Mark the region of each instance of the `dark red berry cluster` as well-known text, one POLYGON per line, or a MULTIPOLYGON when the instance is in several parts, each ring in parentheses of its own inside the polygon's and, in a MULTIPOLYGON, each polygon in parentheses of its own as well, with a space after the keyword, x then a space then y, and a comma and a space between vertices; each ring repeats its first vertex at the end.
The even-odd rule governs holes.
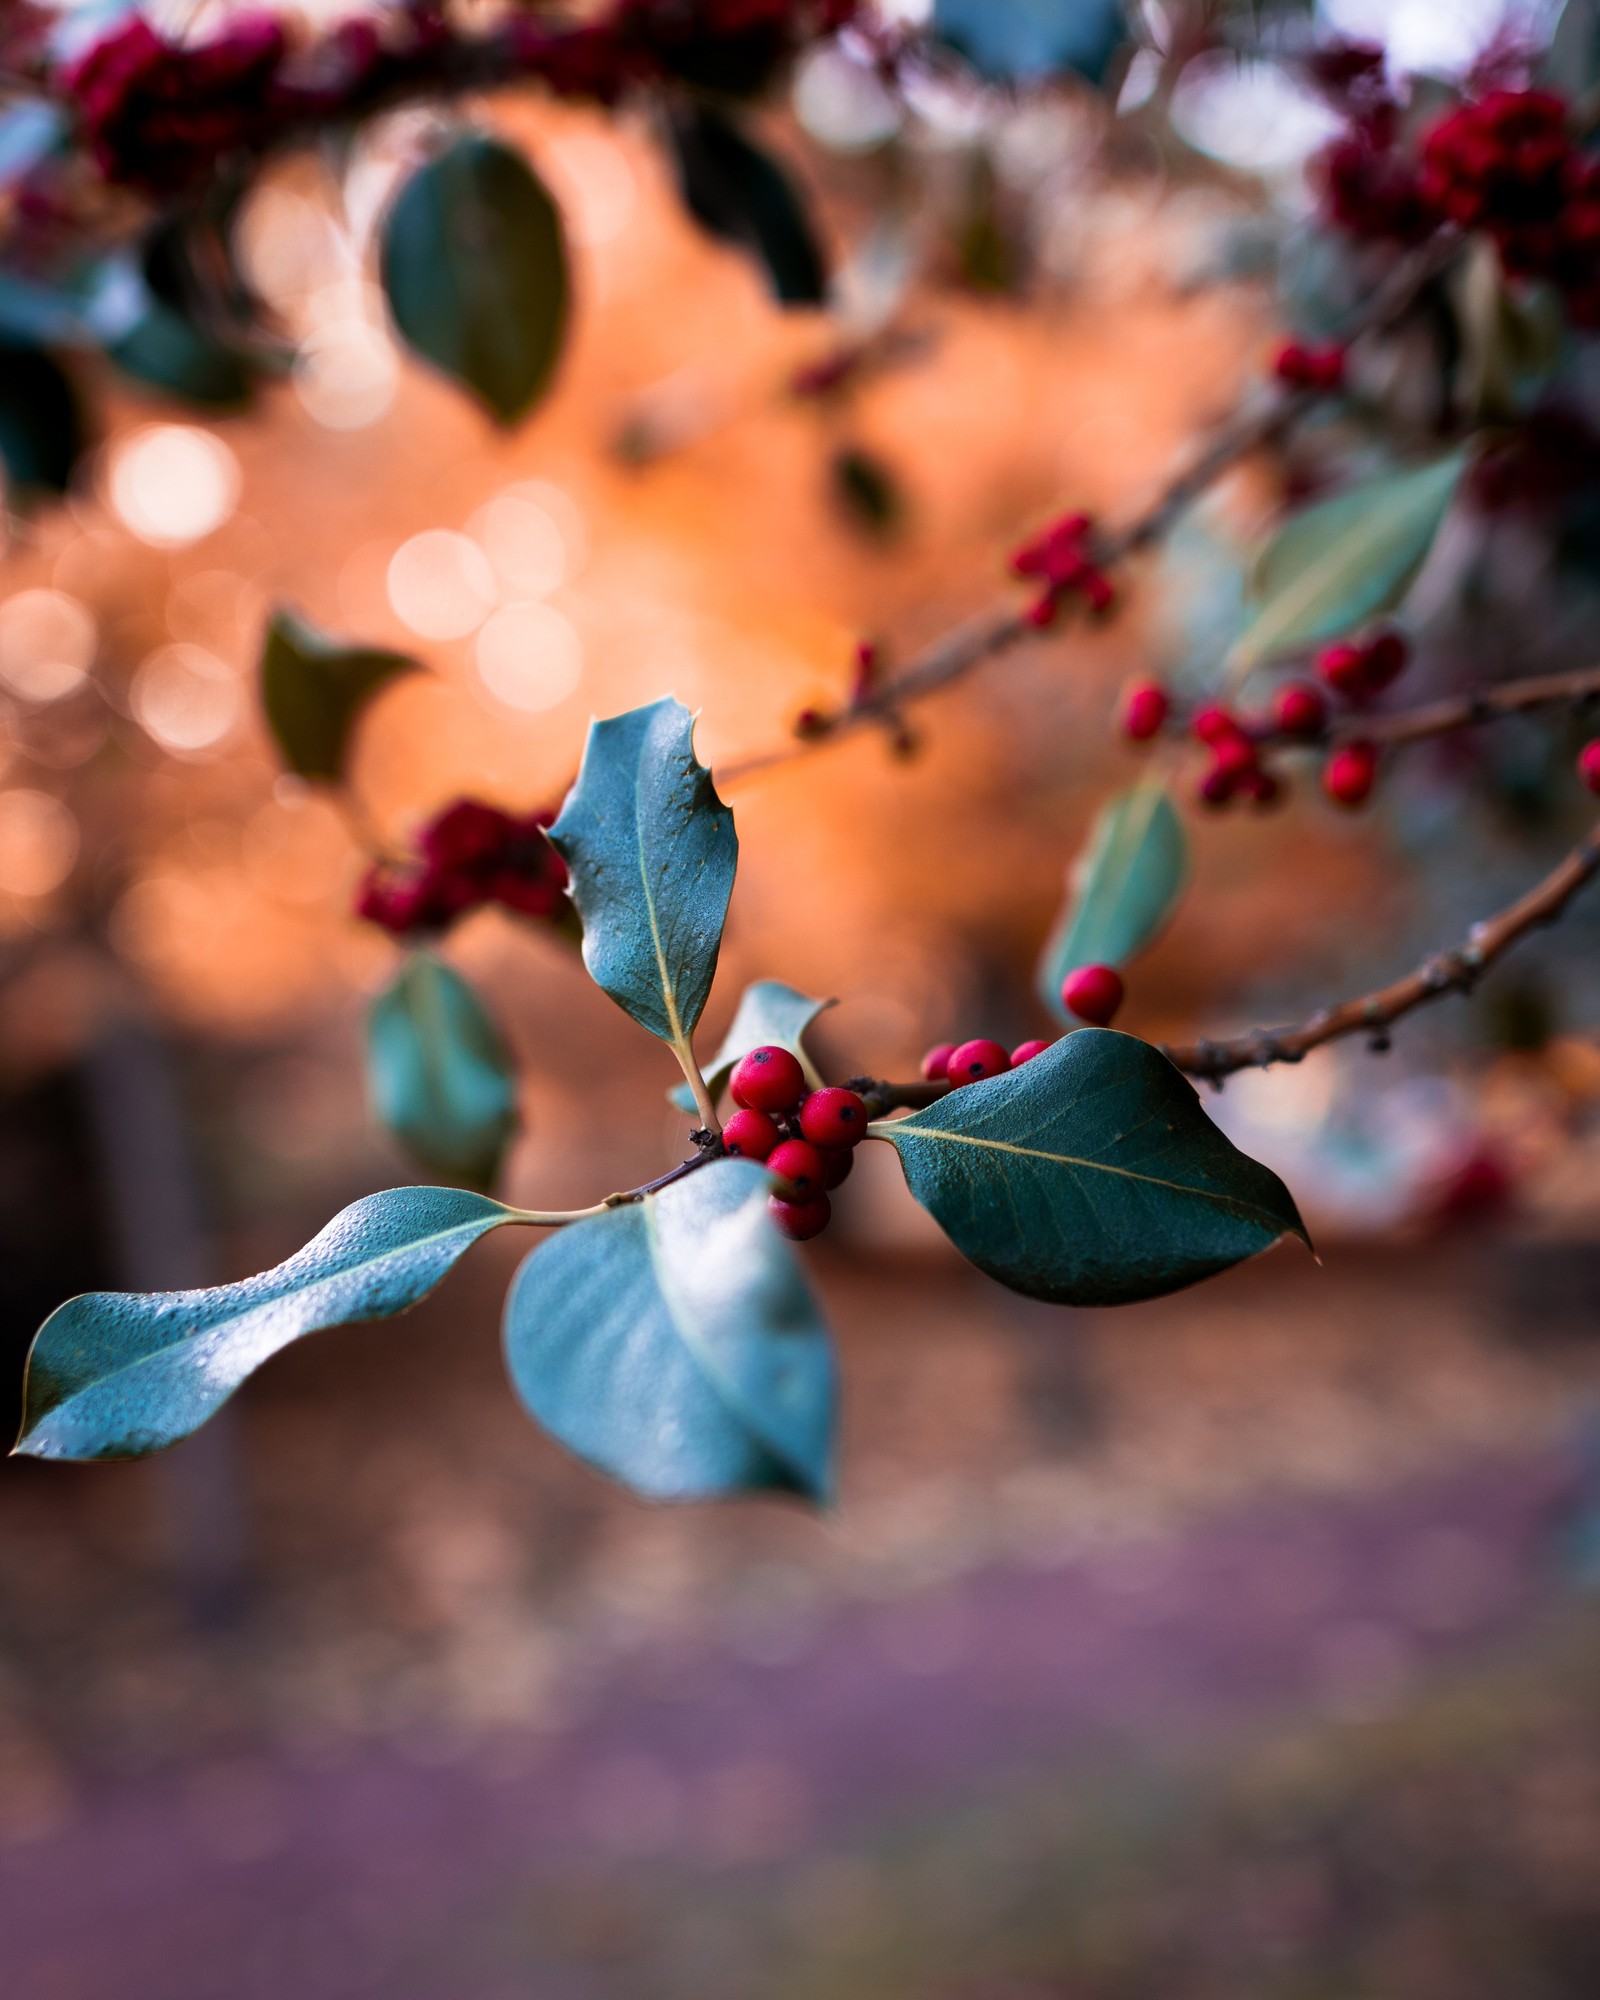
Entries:
POLYGON ((1335 392, 1343 385, 1346 363, 1346 349, 1338 343, 1312 344, 1290 339, 1280 344, 1273 353, 1271 365, 1273 375, 1288 387, 1328 394, 1335 392))
POLYGON ((832 1215, 829 1194, 847 1178, 853 1163, 853 1150, 866 1135, 869 1115, 866 1103, 857 1092, 840 1086, 809 1090, 799 1060, 786 1048, 769 1044, 750 1051, 733 1070, 728 1089, 737 1108, 723 1125, 722 1142, 726 1153, 764 1163, 780 1186, 769 1199, 769 1210, 782 1232, 793 1240, 808 1240, 823 1231, 832 1215))
POLYGON ((1204 703, 1191 718, 1191 734, 1209 751, 1209 765, 1200 778, 1197 793, 1199 803, 1217 810, 1243 799, 1263 810, 1277 803, 1282 794, 1282 781, 1261 762, 1265 733, 1260 724, 1240 718, 1224 703, 1204 703))
POLYGON ((1439 227, 1440 213, 1423 192, 1418 164, 1401 139, 1399 106, 1379 84, 1349 101, 1350 124, 1323 154, 1320 167, 1326 209, 1335 222, 1354 235, 1412 245, 1426 240, 1439 227))
POLYGON ((954 1088, 985 1080, 1019 1067, 1052 1045, 1049 1041, 1036 1039, 1025 1041, 1009 1052, 1003 1043, 986 1038, 976 1038, 960 1044, 939 1044, 930 1049, 922 1059, 922 1077, 929 1082, 946 1082, 954 1088))
POLYGON ((1039 581, 1042 591, 1023 614, 1030 625, 1041 628, 1051 625, 1064 598, 1072 594, 1079 595, 1090 612, 1100 617, 1109 612, 1115 601, 1115 587, 1099 565, 1095 553, 1095 530, 1091 515, 1077 511, 1058 518, 1013 554, 1010 567, 1016 576, 1039 581))
POLYGON ((445 808, 420 833, 417 859, 409 864, 374 863, 362 881, 356 903, 357 914, 400 938, 444 929, 472 910, 493 902, 527 917, 552 919, 565 914, 566 867, 542 832, 557 816, 549 807, 520 817, 476 800, 462 799, 445 808))
POLYGON ((1592 793, 1600 794, 1600 739, 1594 739, 1583 746, 1578 755, 1576 767, 1581 782, 1592 793))

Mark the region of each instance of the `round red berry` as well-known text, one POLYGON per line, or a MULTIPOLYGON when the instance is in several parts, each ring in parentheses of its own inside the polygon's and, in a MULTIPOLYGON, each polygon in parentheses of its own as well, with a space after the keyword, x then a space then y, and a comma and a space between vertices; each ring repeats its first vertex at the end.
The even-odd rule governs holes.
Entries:
POLYGON ((852 1149, 828 1151, 824 1152, 825 1172, 825 1188, 830 1191, 838 1187, 849 1175, 853 1166, 855 1155, 852 1149))
POLYGON ((799 1062, 791 1052, 779 1046, 766 1045, 752 1050, 742 1058, 733 1071, 729 1087, 735 1103, 744 1108, 768 1112, 788 1110, 798 1103, 805 1090, 805 1078, 799 1062))
POLYGON ((1273 715, 1276 726, 1284 734, 1295 737, 1314 738, 1322 733, 1327 721, 1327 704, 1319 689, 1302 682, 1290 682, 1279 690, 1273 703, 1273 715))
POLYGON ((1227 741, 1244 740, 1244 732, 1238 720, 1224 704, 1208 702, 1196 711, 1191 722, 1191 732, 1197 740, 1208 745, 1215 746, 1227 741))
POLYGON ((960 1086, 987 1079, 1003 1073, 1010 1068, 1010 1054, 1004 1046, 993 1040, 978 1038, 959 1045, 950 1056, 947 1069, 947 1077, 952 1086, 960 1086))
POLYGON ((1322 781, 1325 793, 1335 803, 1352 808, 1361 805, 1371 793, 1377 771, 1377 749, 1372 743, 1362 740, 1344 745, 1330 756, 1323 770, 1322 781))
POLYGON ((759 1162, 766 1160, 779 1143, 780 1134, 775 1122, 763 1112, 741 1107, 724 1122, 722 1134, 724 1149, 729 1155, 759 1162))
POLYGON ((1267 810, 1280 802, 1283 796, 1283 786, 1278 777, 1272 773, 1257 767, 1245 775, 1241 787, 1257 810, 1267 810))
POLYGON ((1011 1052, 1010 1064, 1013 1069, 1017 1068, 1041 1054, 1053 1045, 1051 1041, 1040 1039, 1031 1039, 1020 1044, 1011 1052))
POLYGON ((1107 1027, 1122 1005, 1125 989, 1122 979, 1115 969, 1106 965, 1093 965, 1079 968, 1067 975, 1061 990, 1062 1001, 1069 1011, 1091 1025, 1107 1027))
POLYGON ((789 1202, 775 1195, 769 1197, 768 1210, 780 1231, 793 1241, 805 1241, 815 1237, 826 1227, 831 1215, 831 1204, 826 1193, 820 1193, 803 1202, 789 1202))
POLYGON ((815 1146, 825 1148, 851 1147, 866 1137, 869 1115, 865 1101, 854 1091, 840 1087, 828 1087, 812 1093, 802 1104, 799 1117, 802 1135, 815 1146))
POLYGON ((1159 733, 1169 713, 1170 703, 1165 687, 1156 682, 1140 682, 1131 687, 1125 695, 1121 715, 1121 730, 1130 741, 1141 742, 1151 740, 1159 733))
POLYGON ((827 1164, 818 1148, 804 1140, 790 1139, 779 1144, 768 1157, 766 1164, 769 1172, 782 1183, 787 1198, 799 1201, 808 1200, 825 1191, 827 1164))
POLYGON ((1297 388, 1310 386, 1314 364, 1311 352, 1302 342, 1287 339, 1278 345, 1271 358, 1271 370, 1276 377, 1288 385, 1297 388))
POLYGON ((937 1081, 946 1079, 949 1058, 957 1045, 949 1044, 939 1044, 930 1049, 922 1059, 921 1074, 924 1080, 937 1081))
POLYGON ((1237 775, 1220 764, 1215 764, 1204 773, 1197 787, 1197 798, 1202 805, 1214 809, 1226 806, 1234 796, 1237 786, 1237 775))
POLYGON ((1586 744, 1579 753, 1576 766, 1579 778, 1586 788, 1595 793, 1600 793, 1600 737, 1586 744))
POLYGON ((1359 700, 1369 692, 1366 649, 1353 644, 1343 643, 1325 648, 1317 657, 1316 670, 1324 681, 1347 699, 1359 700))
POLYGON ((1400 633, 1391 631, 1380 634, 1365 647, 1367 687, 1373 692, 1382 691, 1402 673, 1410 658, 1410 645, 1400 633))

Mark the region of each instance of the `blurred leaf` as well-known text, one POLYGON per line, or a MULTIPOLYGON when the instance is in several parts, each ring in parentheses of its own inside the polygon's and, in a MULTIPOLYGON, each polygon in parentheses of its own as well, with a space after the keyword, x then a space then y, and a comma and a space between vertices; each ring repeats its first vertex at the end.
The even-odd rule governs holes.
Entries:
POLYGON ((958 1089, 905 1119, 875 1123, 871 1132, 897 1146, 911 1191, 968 1258, 999 1281, 1029 1296, 1066 1304, 1111 1305, 1162 1295, 1206 1278, 1266 1248, 1287 1232, 1306 1236, 1291 1196, 1276 1174, 1238 1151, 1206 1116, 1191 1085, 1154 1047, 1109 1029, 1079 1029, 1015 1071, 958 1089))
POLYGON ((252 378, 237 353, 207 338, 178 313, 152 296, 147 311, 123 336, 107 345, 107 354, 125 373, 192 404, 210 408, 240 407, 249 400, 252 378))
POLYGON ((648 1198, 566 1228, 523 1261, 506 1303, 504 1342, 511 1382, 530 1413, 573 1452, 645 1496, 686 1499, 764 1490, 792 1491, 820 1501, 831 1493, 837 1383, 831 1339, 792 1252, 768 1215, 769 1179, 755 1163, 721 1159, 648 1198))
MULTIPOLYGON (((836 1001, 814 1000, 779 981, 762 979, 744 989, 734 1019, 715 1057, 702 1070, 713 1101, 723 1091, 734 1068, 746 1053, 759 1046, 781 1046, 791 1051, 800 1061, 813 1088, 820 1087, 820 1081, 803 1046, 803 1035, 812 1022, 836 1001)), ((697 1109, 690 1086, 683 1082, 668 1092, 671 1102, 691 1116, 697 1109)))
POLYGON ((958 52, 985 78, 998 83, 1029 82, 1071 70, 1097 86, 1105 80, 1112 58, 1127 39, 1127 30, 1121 0, 934 0, 933 29, 936 37, 958 52))
POLYGON ((322 633, 282 607, 273 614, 266 631, 260 665, 261 694, 267 720, 287 769, 304 778, 337 783, 342 780, 352 729, 365 703, 399 674, 420 670, 419 663, 408 655, 380 648, 353 646, 322 633))
POLYGON ((1459 451, 1426 466, 1382 475, 1293 513, 1269 540, 1257 560, 1251 583, 1256 613, 1234 650, 1234 661, 1241 670, 1304 647, 1338 637, 1398 603, 1423 565, 1459 484, 1466 457, 1459 451))
POLYGON ((737 841, 732 814, 717 796, 708 770, 694 757, 692 715, 679 702, 670 698, 591 725, 579 776, 548 836, 569 867, 572 896, 584 924, 583 955, 591 976, 631 1017, 661 1039, 685 1050, 710 992, 737 863, 737 841))
POLYGON ((78 397, 69 377, 50 353, 29 344, 0 340, 0 455, 9 485, 25 496, 32 489, 62 494, 67 488, 86 441, 78 397))
POLYGON ((398 1314, 425 1296, 479 1236, 513 1218, 515 1212, 477 1195, 449 1189, 406 1187, 372 1195, 342 1210, 310 1244, 276 1268, 246 1281, 207 1289, 163 1294, 92 1293, 70 1300, 52 1313, 35 1338, 28 1362, 20 1453, 51 1460, 143 1456, 187 1436, 211 1415, 253 1371, 291 1342, 318 1329, 398 1314))
POLYGON ((1121 966, 1152 941, 1170 917, 1185 885, 1188 852, 1182 824, 1164 787, 1146 782, 1115 798, 1104 808, 1072 873, 1068 899, 1039 963, 1038 991, 1048 1010, 1067 1026, 1079 1025, 1061 1002, 1060 989, 1067 974, 1080 966, 1098 964, 1121 966))
POLYGON ((820 305, 826 297, 826 266, 798 193, 783 169, 719 111, 705 104, 675 107, 668 131, 681 195, 691 214, 710 234, 753 252, 765 268, 775 297, 785 305, 820 305))
POLYGON ((569 280, 559 213, 549 193, 519 153, 488 137, 468 133, 410 177, 389 210, 382 230, 381 277, 397 328, 412 349, 478 396, 499 422, 509 425, 525 413, 548 386, 561 348, 568 316, 569 280))
POLYGON ((393 983, 374 1000, 368 1019, 368 1065, 372 1098, 377 1114, 423 1168, 481 1190, 492 1185, 517 1122, 516 1075, 501 1036, 469 984, 432 952, 411 953, 393 983))
POLYGON ((1575 101, 1585 98, 1600 82, 1600 0, 1566 0, 1538 70, 1538 81, 1575 101))
POLYGON ((1455 398, 1458 408, 1478 423, 1501 423, 1515 420, 1540 391, 1561 357, 1564 341, 1563 315, 1554 294, 1548 291, 1514 292, 1503 275, 1498 251, 1486 238, 1472 239, 1453 273, 1450 292, 1460 336, 1460 357, 1455 370, 1455 398))

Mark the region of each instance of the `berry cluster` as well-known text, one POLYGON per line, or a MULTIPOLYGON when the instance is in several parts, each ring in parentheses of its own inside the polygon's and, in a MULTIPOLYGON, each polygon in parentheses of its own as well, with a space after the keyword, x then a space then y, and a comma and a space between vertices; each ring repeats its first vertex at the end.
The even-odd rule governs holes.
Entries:
POLYGON ((769 1198, 769 1209, 780 1229, 793 1240, 807 1241, 825 1229, 832 1212, 828 1194, 847 1178, 853 1164, 853 1149, 866 1135, 869 1113, 863 1098, 849 1088, 827 1087, 808 1091, 800 1061, 784 1047, 766 1044, 744 1055, 732 1073, 728 1089, 737 1107, 722 1128, 722 1145, 727 1154, 765 1163, 780 1189, 769 1198))
MULTIPOLYGON (((1049 1039, 1028 1039, 1008 1051, 1004 1044, 987 1038, 976 1038, 960 1044, 939 1044, 927 1051, 920 1068, 924 1080, 946 1082, 953 1088, 965 1086, 1019 1068, 1054 1045, 1049 1039)), ((1121 976, 1109 965, 1091 965, 1075 969, 1064 979, 1061 992, 1064 1005, 1088 1025, 1107 1027, 1121 1007, 1125 991, 1121 976)))
POLYGON ((462 799, 445 808, 420 832, 417 861, 403 867, 380 861, 369 869, 358 891, 356 913, 398 938, 444 929, 472 910, 492 902, 528 917, 552 919, 564 914, 567 870, 542 832, 557 816, 550 808, 518 817, 474 799, 462 799))
POLYGON ((1343 385, 1346 363, 1346 349, 1338 343, 1312 344, 1291 340, 1279 344, 1272 357, 1271 369, 1276 378, 1290 388, 1328 394, 1335 392, 1343 385))
POLYGON ((1115 603, 1115 588, 1096 560, 1094 522, 1089 514, 1075 511, 1056 520, 1012 555, 1010 567, 1016 576, 1037 580, 1043 589, 1024 614, 1030 626, 1047 628, 1054 620, 1063 597, 1077 593, 1091 613, 1102 617, 1115 603))

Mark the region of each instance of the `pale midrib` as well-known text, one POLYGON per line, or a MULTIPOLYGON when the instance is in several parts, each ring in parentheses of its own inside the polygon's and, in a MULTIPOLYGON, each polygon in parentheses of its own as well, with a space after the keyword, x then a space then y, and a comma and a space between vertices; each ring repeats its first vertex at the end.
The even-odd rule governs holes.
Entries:
POLYGON ((676 1003, 675 986, 668 969, 659 932, 655 902, 649 881, 642 827, 639 820, 638 791, 636 787, 635 798, 636 847, 642 889, 672 1043, 679 1048, 687 1044, 676 1003))

